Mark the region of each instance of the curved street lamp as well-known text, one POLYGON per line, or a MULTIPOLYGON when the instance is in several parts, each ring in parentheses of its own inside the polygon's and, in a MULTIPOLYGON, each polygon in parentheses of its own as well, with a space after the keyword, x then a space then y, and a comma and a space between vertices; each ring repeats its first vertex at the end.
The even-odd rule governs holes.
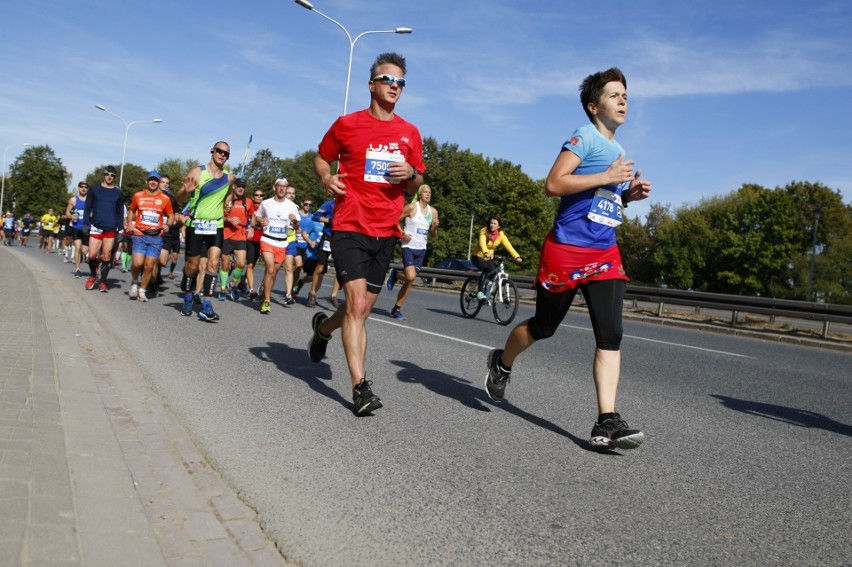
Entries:
POLYGON ((0 188, 0 215, 4 214, 4 210, 3 207, 5 190, 6 168, 6 152, 11 148, 20 146, 27 147, 32 145, 29 143, 24 143, 22 144, 15 144, 5 147, 3 152, 2 171, 0 174, 2 174, 2 188, 0 188))
POLYGON ((355 43, 362 37, 369 34, 389 33, 406 34, 411 34, 414 29, 407 27, 400 27, 390 30, 373 30, 362 32, 353 38, 346 28, 339 22, 316 9, 309 0, 293 0, 299 5, 317 14, 338 26, 346 35, 349 42, 349 54, 345 92, 343 110, 343 115, 347 114, 350 85, 351 73, 355 43))
POLYGON ((123 180, 123 174, 125 159, 129 128, 135 124, 147 122, 156 123, 162 123, 162 119, 158 118, 128 122, 123 118, 117 114, 109 110, 103 104, 96 104, 95 107, 100 110, 117 117, 125 125, 125 131, 124 142, 121 161, 119 181, 118 186, 121 187, 123 180))

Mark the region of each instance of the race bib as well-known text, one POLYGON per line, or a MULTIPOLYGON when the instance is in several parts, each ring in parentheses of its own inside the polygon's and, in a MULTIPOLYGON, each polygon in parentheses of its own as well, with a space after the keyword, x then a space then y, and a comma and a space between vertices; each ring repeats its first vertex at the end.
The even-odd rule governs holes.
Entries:
POLYGON ((364 181, 396 184, 400 183, 400 180, 390 178, 389 165, 394 162, 405 162, 405 158, 402 154, 376 151, 367 151, 366 155, 364 177, 364 181))
POLYGON ((616 227, 623 223, 622 214, 622 202, 619 195, 611 191, 601 188, 596 191, 587 217, 593 222, 612 227, 616 227))
POLYGON ((94 226, 91 226, 90 229, 90 234, 94 235, 103 234, 103 230, 100 229, 94 226))
POLYGON ((330 240, 326 239, 327 240, 323 240, 322 249, 325 252, 331 252, 331 244, 330 240))
POLYGON ((266 233, 270 235, 279 236, 286 236, 287 231, 288 227, 287 225, 276 225, 270 224, 266 226, 266 233))
POLYGON ((427 228, 417 228, 416 230, 416 234, 420 236, 424 236, 424 237, 428 236, 429 229, 427 228))
POLYGON ((160 215, 158 211, 143 210, 141 217, 141 223, 154 226, 159 225, 160 219, 160 215))
POLYGON ((218 229, 218 221, 214 220, 209 220, 195 219, 193 222, 193 226, 195 234, 202 235, 209 235, 216 234, 218 229))

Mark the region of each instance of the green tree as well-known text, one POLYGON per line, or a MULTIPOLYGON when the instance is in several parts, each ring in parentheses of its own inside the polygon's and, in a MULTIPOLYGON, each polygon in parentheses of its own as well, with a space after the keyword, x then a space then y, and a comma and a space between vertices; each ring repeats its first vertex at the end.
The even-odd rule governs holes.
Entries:
POLYGON ((297 191, 297 199, 301 199, 307 197, 313 199, 317 206, 330 198, 326 192, 322 184, 315 175, 313 164, 317 152, 312 150, 297 155, 293 158, 284 159, 282 165, 285 176, 290 184, 296 187, 297 191))
POLYGON ((814 259, 813 282, 812 287, 818 298, 835 303, 852 304, 852 272, 848 253, 852 236, 852 209, 843 203, 841 194, 819 183, 801 182, 792 182, 780 190, 788 195, 791 202, 793 228, 795 235, 795 253, 792 259, 791 284, 793 298, 806 300, 810 279, 811 256, 816 243, 816 255, 814 259))
POLYGON ((246 165, 243 177, 247 183, 247 190, 262 189, 267 196, 271 196, 273 187, 275 180, 282 177, 286 177, 284 160, 275 156, 269 149, 260 149, 246 165))
POLYGON ((160 161, 157 165, 156 169, 162 175, 168 175, 171 183, 170 186, 172 191, 175 192, 180 188, 185 177, 192 168, 198 165, 197 160, 192 159, 167 158, 160 161))
MULTIPOLYGON (((9 179, 6 184, 7 194, 3 200, 7 203, 14 203, 16 215, 22 215, 29 212, 38 217, 46 213, 49 208, 53 208, 57 213, 64 212, 69 195, 67 187, 70 180, 70 175, 52 149, 48 145, 27 147, 11 166, 9 179)), ((7 209, 12 208, 6 204, 7 209)))
POLYGON ((436 237, 430 239, 430 263, 453 257, 467 258, 471 237, 475 240, 490 215, 500 216, 506 233, 525 261, 523 271, 532 272, 537 265, 541 243, 553 220, 555 201, 544 196, 543 181, 534 181, 522 172, 520 167, 503 160, 491 160, 468 150, 460 150, 456 144, 440 144, 433 138, 425 138, 424 145, 427 167, 424 180, 433 190, 432 201, 440 212, 440 228, 436 237), (471 231, 471 217, 474 225, 471 231))
POLYGON ((685 207, 676 211, 673 217, 663 219, 656 228, 654 238, 653 262, 657 271, 657 283, 673 288, 684 289, 706 290, 706 268, 708 251, 714 246, 715 234, 705 217, 694 208, 685 207))
POLYGON ((625 223, 617 231, 617 237, 626 271, 636 285, 659 285, 663 281, 660 268, 655 259, 655 254, 660 227, 671 222, 673 217, 670 206, 659 203, 651 203, 649 211, 646 215, 644 224, 639 223, 638 219, 626 218, 625 223))

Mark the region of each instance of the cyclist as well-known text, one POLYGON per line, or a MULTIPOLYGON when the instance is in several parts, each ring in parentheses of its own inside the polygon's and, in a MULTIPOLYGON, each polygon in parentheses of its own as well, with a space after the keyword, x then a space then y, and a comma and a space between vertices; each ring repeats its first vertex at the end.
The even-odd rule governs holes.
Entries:
POLYGON ((492 259, 497 248, 502 245, 515 261, 519 263, 523 260, 516 251, 502 229, 501 221, 497 216, 491 216, 488 221, 487 226, 482 228, 479 233, 478 245, 471 260, 481 271, 479 282, 479 291, 476 298, 483 301, 487 298, 485 291, 486 280, 491 279, 498 268, 492 259))

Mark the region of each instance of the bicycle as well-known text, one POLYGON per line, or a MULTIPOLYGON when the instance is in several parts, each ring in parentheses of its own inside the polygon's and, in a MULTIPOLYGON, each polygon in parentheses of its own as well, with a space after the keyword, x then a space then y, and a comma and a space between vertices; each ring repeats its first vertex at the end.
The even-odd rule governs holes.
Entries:
POLYGON ((487 303, 491 305, 494 318, 497 323, 504 326, 510 324, 516 316, 519 303, 518 289, 505 270, 505 262, 508 258, 504 256, 494 256, 493 259, 499 263, 496 271, 486 281, 486 287, 483 291, 487 299, 481 299, 477 297, 479 290, 479 277, 471 277, 466 280, 461 288, 460 303, 462 313, 465 318, 473 318, 477 316, 483 305, 487 303))

